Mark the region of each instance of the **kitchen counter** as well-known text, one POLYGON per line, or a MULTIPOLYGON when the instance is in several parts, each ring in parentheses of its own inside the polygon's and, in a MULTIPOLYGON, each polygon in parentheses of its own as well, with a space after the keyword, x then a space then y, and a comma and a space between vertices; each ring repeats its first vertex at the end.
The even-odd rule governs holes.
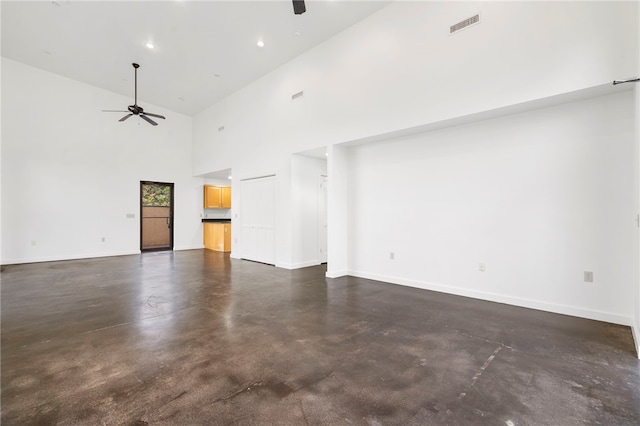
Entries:
POLYGON ((202 221, 204 223, 230 223, 231 221, 231 219, 218 218, 203 218, 202 221))

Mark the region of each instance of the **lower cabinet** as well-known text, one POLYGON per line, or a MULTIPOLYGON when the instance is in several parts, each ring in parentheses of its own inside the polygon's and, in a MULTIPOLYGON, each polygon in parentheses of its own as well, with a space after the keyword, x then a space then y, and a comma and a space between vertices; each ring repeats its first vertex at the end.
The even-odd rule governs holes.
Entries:
POLYGON ((205 222, 203 225, 204 229, 203 242, 205 248, 216 251, 227 252, 231 252, 231 224, 229 223, 205 222))

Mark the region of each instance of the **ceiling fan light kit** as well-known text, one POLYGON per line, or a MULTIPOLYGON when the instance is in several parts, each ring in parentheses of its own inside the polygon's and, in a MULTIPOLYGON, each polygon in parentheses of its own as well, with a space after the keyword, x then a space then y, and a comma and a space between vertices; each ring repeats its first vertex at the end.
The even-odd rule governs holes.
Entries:
POLYGON ((163 119, 165 119, 165 117, 161 115, 147 112, 145 112, 143 108, 137 105, 137 69, 141 66, 136 63, 132 63, 134 70, 135 79, 134 94, 134 104, 127 107, 127 111, 102 110, 105 112, 126 112, 130 113, 122 117, 119 121, 121 122, 126 120, 135 114, 152 125, 156 127, 157 123, 149 117, 153 117, 163 119))

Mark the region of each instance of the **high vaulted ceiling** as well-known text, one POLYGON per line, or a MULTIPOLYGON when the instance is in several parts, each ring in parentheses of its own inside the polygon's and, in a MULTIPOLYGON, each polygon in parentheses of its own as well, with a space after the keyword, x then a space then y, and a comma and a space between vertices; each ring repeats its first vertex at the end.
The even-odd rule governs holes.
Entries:
POLYGON ((294 15, 291 0, 263 1, 112 1, 77 1, 73 0, 37 1, 2 1, 1 6, 2 56, 133 98, 134 73, 131 63, 136 61, 141 66, 138 72, 138 99, 188 115, 194 115, 387 5, 391 1, 306 1, 306 14, 294 15), (257 47, 258 40, 264 41, 264 47, 257 47), (145 47, 151 41, 156 48, 145 47))

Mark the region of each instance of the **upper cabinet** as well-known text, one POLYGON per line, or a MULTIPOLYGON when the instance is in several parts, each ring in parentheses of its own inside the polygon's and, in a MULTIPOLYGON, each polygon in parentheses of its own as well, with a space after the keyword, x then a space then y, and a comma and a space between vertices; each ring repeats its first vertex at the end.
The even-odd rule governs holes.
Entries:
POLYGON ((210 185, 204 185, 204 208, 215 209, 231 209, 231 187, 227 187, 210 185))

